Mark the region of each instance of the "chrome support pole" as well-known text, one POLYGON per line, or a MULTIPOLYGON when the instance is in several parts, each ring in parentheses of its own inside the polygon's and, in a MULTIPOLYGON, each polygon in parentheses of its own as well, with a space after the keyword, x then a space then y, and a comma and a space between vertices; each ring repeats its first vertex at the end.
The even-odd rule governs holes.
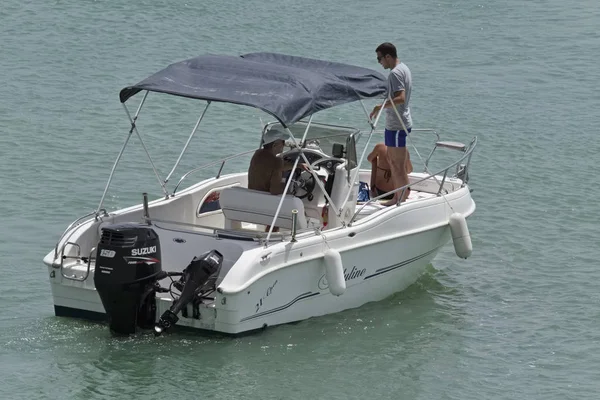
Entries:
POLYGON ((215 179, 219 179, 225 164, 225 159, 221 164, 221 165, 217 174, 215 178, 215 179))
POLYGON ((298 211, 297 209, 293 209, 292 212, 292 225, 291 229, 292 233, 291 242, 296 242, 297 220, 298 211))
POLYGON ((123 104, 126 113, 132 124, 132 128, 135 132, 140 141, 142 147, 146 153, 156 177, 164 193, 166 198, 168 198, 168 192, 165 187, 165 184, 160 177, 160 176, 144 142, 131 116, 127 107, 123 104))
POLYGON ((406 186, 404 187, 403 187, 400 193, 400 195, 396 203, 396 206, 400 206, 401 202, 401 198, 402 199, 407 188, 406 186))
MULTIPOLYGON (((287 181, 283 192, 271 224, 267 236, 265 240, 265 247, 268 246, 268 243, 273 230, 282 205, 291 183, 293 174, 291 173, 287 181)), ((294 137, 290 129, 286 127, 286 130, 289 136, 299 150, 301 155, 306 159, 302 151, 299 147, 297 142, 294 137)), ((312 121, 312 114, 305 130, 303 137, 303 141, 307 134, 309 128, 312 121)), ((293 172, 296 168, 300 159, 301 158, 297 157, 294 163, 291 171, 293 172)))
POLYGON ((374 131, 375 128, 375 124, 371 121, 369 113, 362 99, 359 98, 359 102, 362 107, 369 124, 374 131))
POLYGON ((428 172, 428 164, 434 153, 437 148, 437 145, 432 148, 432 149, 424 163, 424 167, 425 171, 423 172, 428 172))
POLYGON ((368 150, 368 147, 371 139, 376 128, 377 121, 378 121, 382 113, 384 108, 383 109, 383 105, 376 117, 375 123, 371 124, 371 129, 364 148, 359 161, 358 162, 356 171, 352 179, 349 183, 349 189, 344 201, 340 207, 338 212, 336 213, 340 219, 341 215, 345 206, 349 200, 350 195, 352 192, 352 188, 355 182, 359 175, 360 171, 360 167, 368 150))
MULTIPOLYGON (((311 167, 310 172, 315 180, 315 182, 319 187, 335 213, 337 213, 337 208, 336 206, 327 192, 323 184, 318 177, 311 167)), ((287 127, 286 130, 290 136, 296 147, 300 150, 300 155, 306 164, 310 166, 310 163, 306 156, 300 147, 299 147, 297 142, 292 134, 291 130, 287 127)), ((307 134, 312 122, 313 115, 311 115, 308 122, 302 138, 300 142, 305 142, 307 134)))
POLYGON ((163 184, 166 184, 169 180, 172 175, 179 164, 181 160, 183 155, 187 149, 192 139, 205 115, 209 106, 212 103, 208 100, 207 104, 198 120, 193 129, 176 162, 172 169, 165 179, 163 184))
MULTIPOLYGON (((283 193, 281 194, 281 198, 280 200, 268 232, 267 236, 265 240, 265 247, 268 246, 268 243, 273 230, 275 226, 276 221, 280 211, 287 192, 292 181, 291 176, 290 174, 290 178, 287 180, 283 193)), ((295 170, 298 164, 299 158, 296 158, 296 159, 293 166, 292 171, 295 170)))
POLYGON ((445 180, 447 176, 448 172, 448 167, 444 172, 444 174, 437 193, 438 196, 441 195, 441 194, 445 180))
POLYGON ((127 109, 124 103, 122 103, 129 117, 131 123, 131 127, 129 131, 128 135, 114 163, 107 182, 98 207, 97 212, 101 209, 106 195, 109 188, 115 171, 118 164, 134 130, 136 122, 142 107, 147 97, 149 92, 147 90, 133 118, 131 118, 127 109))
POLYGON ((386 104, 387 100, 388 99, 385 99, 382 104, 380 111, 376 117, 375 121, 372 124, 373 127, 376 127, 379 120, 383 112, 385 104, 386 104))
POLYGON ((151 222, 149 214, 148 203, 148 195, 145 191, 143 194, 143 215, 144 219, 148 225, 151 225, 151 222))

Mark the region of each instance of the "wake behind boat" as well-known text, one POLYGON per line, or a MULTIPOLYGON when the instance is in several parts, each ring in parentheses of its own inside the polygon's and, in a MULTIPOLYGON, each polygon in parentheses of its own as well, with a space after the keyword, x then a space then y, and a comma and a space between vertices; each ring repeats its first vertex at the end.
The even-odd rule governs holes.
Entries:
POLYGON ((350 65, 271 53, 254 53, 238 57, 207 55, 176 63, 119 93, 132 127, 115 162, 97 210, 72 222, 44 261, 48 268, 56 315, 108 320, 112 332, 128 334, 144 328, 160 333, 174 325, 234 334, 341 311, 385 298, 411 285, 452 236, 457 255, 466 259, 472 250, 466 219, 476 208, 467 184, 471 157, 477 142, 476 137, 467 145, 437 140, 425 162, 425 172, 409 174, 409 186, 394 190, 401 193, 410 187, 410 195, 405 202, 387 208, 377 201, 388 194, 359 203, 359 182, 369 180, 370 170, 359 169, 377 124, 373 122, 368 133, 355 128, 312 122, 317 111, 352 102, 384 96, 385 78, 373 70, 350 65), (218 174, 179 191, 182 182, 216 163, 197 168, 185 174, 171 191, 166 187, 212 102, 239 104, 260 109, 276 120, 263 126, 263 136, 273 129, 285 130, 289 149, 279 156, 295 166, 286 183, 284 196, 249 189, 247 172, 220 175, 226 162, 248 152, 222 158, 218 174), (150 91, 206 101, 206 106, 169 174, 163 180, 150 159, 164 196, 149 203, 145 193, 141 204, 108 213, 102 206, 123 151, 134 133, 144 143, 135 123, 150 91), (437 148, 457 151, 456 161, 439 171, 431 172, 428 165, 437 148), (132 117, 125 103, 140 92, 144 95, 132 117), (359 157, 357 143, 366 139, 365 149, 359 157), (305 172, 295 168, 301 162, 309 166, 305 172))

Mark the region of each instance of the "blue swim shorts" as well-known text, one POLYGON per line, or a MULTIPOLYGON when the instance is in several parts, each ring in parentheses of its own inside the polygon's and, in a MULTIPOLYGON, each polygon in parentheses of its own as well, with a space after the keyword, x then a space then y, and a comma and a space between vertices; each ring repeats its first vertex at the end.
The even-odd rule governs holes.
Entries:
MULTIPOLYGON (((385 145, 389 147, 406 147, 406 141, 407 133, 403 130, 391 130, 385 129, 384 135, 385 139, 385 145)), ((411 133, 411 128, 408 128, 408 132, 411 133)))

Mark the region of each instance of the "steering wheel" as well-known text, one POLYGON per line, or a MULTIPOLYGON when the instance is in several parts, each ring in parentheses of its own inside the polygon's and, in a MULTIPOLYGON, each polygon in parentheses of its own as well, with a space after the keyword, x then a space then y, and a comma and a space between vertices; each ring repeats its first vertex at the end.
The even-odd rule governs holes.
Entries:
MULTIPOLYGON (((286 158, 292 154, 296 153, 300 153, 299 152, 298 148, 294 147, 291 147, 291 148, 278 154, 277 157, 285 160, 286 158)), ((297 155, 296 156, 297 158, 297 155)))
POLYGON ((326 170, 329 175, 335 174, 336 166, 343 163, 347 160, 334 157, 326 157, 318 160, 311 164, 311 169, 320 169, 321 165, 326 170))
POLYGON ((293 173, 292 178, 291 189, 290 193, 300 199, 303 199, 307 197, 310 202, 313 197, 312 193, 316 185, 316 182, 313 174, 308 171, 305 171, 297 168, 293 173))

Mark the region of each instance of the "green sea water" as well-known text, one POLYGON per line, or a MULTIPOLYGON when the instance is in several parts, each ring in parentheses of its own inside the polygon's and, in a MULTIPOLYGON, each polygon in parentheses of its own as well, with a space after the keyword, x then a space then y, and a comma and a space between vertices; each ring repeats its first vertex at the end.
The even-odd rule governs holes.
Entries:
MULTIPOLYGON (((563 2, 558 0, 482 2, 468 0, 404 2, 314 1, 185 2, 149 0, 135 2, 4 0, 0 9, 0 283, 0 398, 5 399, 478 399, 597 399, 599 394, 600 340, 599 248, 600 244, 599 159, 600 4, 594 1, 563 2), (279 327, 241 338, 207 338, 190 331, 156 337, 112 338, 105 325, 54 317, 47 271, 41 262, 70 221, 96 208, 113 162, 130 125, 118 99, 119 89, 137 82, 173 62, 206 53, 235 55, 262 50, 345 62, 378 69, 374 48, 385 40, 397 44, 400 59, 411 68, 414 84, 411 100, 414 128, 435 128, 444 139, 465 142, 478 135, 480 145, 472 160, 471 188, 478 208, 469 221, 475 253, 466 261, 458 259, 449 243, 414 285, 388 299, 336 314, 279 327)), ((175 176, 224 155, 256 147, 258 143, 258 112, 220 104, 212 107, 175 176)), ((170 170, 204 105, 156 94, 140 118, 140 131, 163 176, 170 170)), ((106 204, 112 210, 141 201, 141 192, 159 187, 138 141, 127 151, 106 204)), ((364 125, 362 108, 356 106, 316 114, 319 122, 364 125)), ((413 133, 411 154, 416 166, 421 165, 416 152, 426 155, 434 138, 413 133)))

